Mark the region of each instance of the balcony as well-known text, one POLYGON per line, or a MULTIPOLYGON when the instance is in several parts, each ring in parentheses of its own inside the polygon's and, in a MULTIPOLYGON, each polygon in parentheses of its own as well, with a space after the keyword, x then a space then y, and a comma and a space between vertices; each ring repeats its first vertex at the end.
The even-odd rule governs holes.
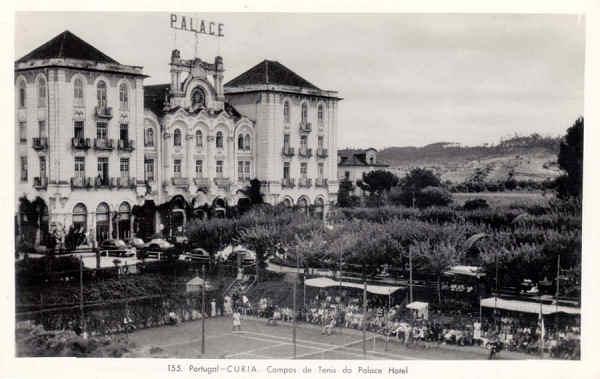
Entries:
POLYGON ((238 183, 243 184, 249 184, 249 183, 251 179, 250 177, 238 177, 237 180, 238 183))
POLYGON ((216 177, 215 179, 214 177, 214 182, 217 187, 226 190, 224 191, 229 191, 230 185, 231 185, 231 181, 229 178, 221 177, 216 177))
POLYGON ((77 188, 78 189, 88 188, 92 187, 92 178, 80 177, 72 177, 71 180, 71 188, 73 189, 77 188))
POLYGON ((305 121, 301 121, 299 125, 299 131, 302 133, 309 133, 312 131, 312 127, 311 123, 305 121))
POLYGON ((113 139, 101 138, 95 138, 94 141, 94 149, 97 150, 107 150, 109 151, 114 149, 113 143, 113 139))
POLYGON ((133 140, 129 140, 119 139, 118 144, 118 150, 121 151, 131 152, 135 149, 133 140))
POLYGON ((43 190, 47 189, 48 181, 48 177, 44 176, 40 177, 34 177, 34 181, 33 186, 38 190, 43 190))
POLYGON ((112 112, 112 107, 100 106, 96 106, 95 109, 95 114, 97 118, 101 118, 110 119, 113 117, 112 112))
POLYGON ((306 178, 302 177, 304 178, 300 178, 298 182, 298 187, 303 188, 310 188, 312 185, 312 179, 310 178, 306 178))
POLYGON ((183 189, 184 191, 188 191, 190 183, 190 182, 189 178, 179 177, 172 177, 171 179, 171 183, 177 188, 183 189))
POLYGON ((288 146, 284 146, 282 150, 282 155, 285 157, 293 157, 295 154, 294 148, 288 146))
POLYGON ((210 180, 209 178, 201 177, 195 177, 194 179, 194 183, 200 190, 200 188, 207 189, 207 191, 210 187, 210 180))
POLYGON ((48 138, 46 137, 36 137, 32 139, 33 144, 32 146, 34 150, 39 151, 44 151, 48 149, 48 138))
POLYGON ((317 158, 327 158, 328 156, 328 149, 319 147, 318 149, 317 147, 317 158))
POLYGON ((315 187, 322 187, 327 188, 328 186, 328 179, 326 178, 316 178, 315 183, 315 187))
POLYGON ((73 137, 71 141, 72 141, 72 145, 73 149, 83 150, 87 150, 91 147, 90 138, 77 137, 73 137))
POLYGON ((121 177, 117 178, 117 187, 127 189, 127 188, 134 189, 136 188, 136 182, 135 178, 125 177, 121 177))
POLYGON ((313 152, 312 148, 301 147, 298 152, 298 156, 300 157, 307 158, 311 158, 313 154, 313 152))
POLYGON ((116 186, 116 182, 115 178, 111 178, 98 176, 94 180, 94 187, 98 189, 114 188, 116 186))
POLYGON ((283 178, 281 182, 282 189, 283 188, 294 188, 295 186, 295 180, 292 178, 283 178))

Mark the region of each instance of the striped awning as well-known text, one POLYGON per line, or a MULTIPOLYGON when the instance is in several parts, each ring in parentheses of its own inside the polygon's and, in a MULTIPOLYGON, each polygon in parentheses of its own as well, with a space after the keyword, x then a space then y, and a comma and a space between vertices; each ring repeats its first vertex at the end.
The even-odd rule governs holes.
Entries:
POLYGON ((540 302, 534 302, 519 300, 508 300, 495 297, 490 298, 481 299, 481 306, 488 308, 495 308, 519 312, 528 313, 539 314, 541 309, 542 314, 546 315, 551 314, 559 313, 576 314, 580 314, 580 308, 576 307, 564 306, 552 304, 542 304, 540 308, 540 302))
MULTIPOLYGON (((345 287, 363 289, 365 284, 351 282, 337 281, 327 278, 319 277, 321 278, 316 278, 308 279, 304 282, 306 286, 321 288, 335 287, 340 286, 345 287)), ((391 286, 387 286, 367 284, 367 292, 379 295, 389 295, 404 287, 391 286)))

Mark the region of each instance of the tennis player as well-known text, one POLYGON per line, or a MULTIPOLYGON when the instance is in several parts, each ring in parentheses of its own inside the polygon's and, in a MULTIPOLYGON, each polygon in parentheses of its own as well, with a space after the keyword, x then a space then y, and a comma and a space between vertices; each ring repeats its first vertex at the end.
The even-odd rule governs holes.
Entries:
POLYGON ((232 331, 235 331, 237 328, 237 331, 241 331, 241 316, 238 309, 236 308, 233 313, 233 324, 232 331))

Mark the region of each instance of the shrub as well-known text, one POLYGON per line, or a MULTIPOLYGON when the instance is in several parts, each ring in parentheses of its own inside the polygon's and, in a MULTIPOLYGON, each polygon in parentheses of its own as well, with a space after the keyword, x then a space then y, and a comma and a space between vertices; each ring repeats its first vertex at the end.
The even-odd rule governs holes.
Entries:
POLYGON ((484 209, 489 208, 489 204, 488 203, 485 199, 477 198, 478 199, 474 199, 466 201, 463 207, 466 210, 484 209))
POLYGON ((450 194, 446 189, 439 187, 430 187, 425 188, 416 195, 416 203, 417 207, 422 208, 433 206, 446 206, 452 202, 452 198, 450 194))

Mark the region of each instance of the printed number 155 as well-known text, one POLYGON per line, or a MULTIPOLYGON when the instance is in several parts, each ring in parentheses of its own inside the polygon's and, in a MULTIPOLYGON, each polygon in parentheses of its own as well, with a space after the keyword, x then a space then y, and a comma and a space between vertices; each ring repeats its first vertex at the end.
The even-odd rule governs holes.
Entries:
POLYGON ((168 372, 178 372, 182 371, 181 367, 178 363, 177 365, 170 364, 167 366, 168 372))

